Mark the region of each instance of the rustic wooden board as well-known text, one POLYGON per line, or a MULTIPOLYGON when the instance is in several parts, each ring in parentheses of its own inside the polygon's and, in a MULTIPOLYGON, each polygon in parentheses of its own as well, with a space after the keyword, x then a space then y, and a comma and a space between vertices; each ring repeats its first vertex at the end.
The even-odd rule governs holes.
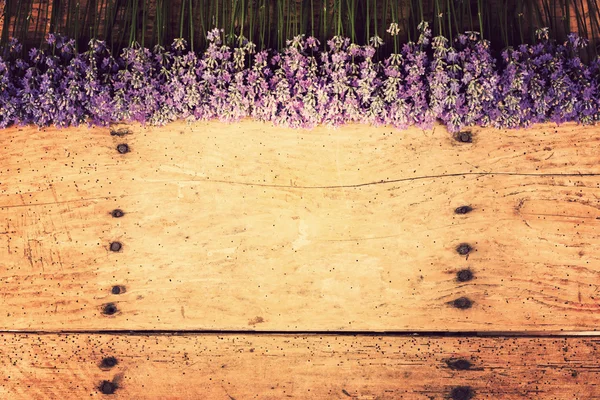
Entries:
POLYGON ((595 331, 600 321, 600 255, 593 250, 600 244, 600 139, 597 128, 543 126, 523 131, 474 130, 472 144, 458 141, 440 127, 428 132, 352 126, 337 130, 293 131, 245 121, 239 124, 174 124, 164 128, 133 128, 124 136, 111 135, 108 129, 53 130, 13 129, 0 134, 0 305, 3 309, 0 330, 89 330, 144 329, 300 331, 595 331), (467 256, 456 253, 461 242, 473 247, 467 256), (474 210, 466 214, 455 214, 455 208, 468 204, 474 210), (131 151, 119 155, 115 146, 127 142, 131 151), (120 252, 110 252, 109 243, 122 242, 120 252), (126 213, 120 219, 110 216, 115 208, 126 213))
POLYGON ((600 399, 600 339, 588 338, 469 338, 364 336, 196 335, 174 336, 96 335, 79 334, 67 335, 6 334, 0 335, 0 365, 2 369, 0 397, 14 399, 108 398, 113 399, 280 399, 284 398, 313 399, 456 399, 600 399))

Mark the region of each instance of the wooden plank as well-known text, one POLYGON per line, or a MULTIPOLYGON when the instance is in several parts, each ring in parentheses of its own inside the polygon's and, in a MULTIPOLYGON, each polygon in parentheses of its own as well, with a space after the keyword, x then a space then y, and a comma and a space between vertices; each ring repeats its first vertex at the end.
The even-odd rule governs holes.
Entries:
POLYGON ((548 124, 522 130, 499 130, 475 127, 470 134, 472 143, 460 143, 440 125, 429 131, 412 128, 400 131, 385 127, 370 127, 363 125, 348 125, 338 129, 319 127, 312 130, 291 130, 252 121, 246 121, 234 124, 225 124, 216 122, 188 124, 178 122, 162 127, 71 128, 67 129, 46 128, 40 131, 33 127, 4 129, 0 138, 0 158, 1 194, 23 193, 22 205, 36 202, 36 192, 54 187, 58 200, 71 201, 86 194, 97 195, 99 186, 108 189, 117 187, 115 172, 122 171, 122 178, 156 180, 222 181, 281 187, 311 187, 354 186, 372 183, 437 176, 500 173, 531 175, 566 174, 599 174, 600 128, 568 124, 558 127, 548 124), (131 152, 119 155, 114 148, 121 143, 127 143, 131 152))
POLYGON ((111 136, 106 129, 59 131, 8 130, 0 139, 3 150, 0 193, 0 280, 2 286, 0 330, 81 330, 156 329, 302 331, 346 330, 353 331, 595 331, 599 323, 600 256, 593 250, 600 242, 600 137, 595 130, 568 125, 555 132, 545 127, 520 132, 474 131, 473 143, 459 143, 439 127, 432 131, 392 132, 379 127, 361 133, 358 126, 338 130, 292 131, 247 122, 229 126, 216 123, 135 130, 128 136, 111 136), (121 155, 114 149, 119 142, 128 142, 131 152, 121 155), (461 242, 473 247, 467 256, 456 253, 461 242), (474 210, 466 214, 456 214, 455 208, 468 204, 474 210), (109 243, 122 242, 120 252, 110 252, 109 243), (121 219, 110 216, 115 208, 125 212, 121 219))
POLYGON ((3 371, 0 392, 1 398, 20 399, 106 398, 115 399, 272 399, 292 398, 305 399, 456 399, 600 399, 600 339, 593 338, 477 338, 280 335, 192 335, 176 336, 90 335, 86 334, 64 335, 4 334, 0 335, 0 365, 3 371))

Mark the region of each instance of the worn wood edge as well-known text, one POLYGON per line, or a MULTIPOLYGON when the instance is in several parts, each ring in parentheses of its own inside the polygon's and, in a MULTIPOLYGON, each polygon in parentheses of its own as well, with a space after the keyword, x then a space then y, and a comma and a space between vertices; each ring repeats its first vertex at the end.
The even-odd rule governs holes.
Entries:
POLYGON ((0 396, 16 400, 82 398, 183 400, 205 398, 230 400, 251 398, 272 399, 288 398, 347 399, 474 399, 596 399, 600 394, 600 338, 471 338, 310 335, 272 335, 212 334, 167 336, 159 335, 17 334, 1 333, 0 338, 0 363, 3 373, 0 396))

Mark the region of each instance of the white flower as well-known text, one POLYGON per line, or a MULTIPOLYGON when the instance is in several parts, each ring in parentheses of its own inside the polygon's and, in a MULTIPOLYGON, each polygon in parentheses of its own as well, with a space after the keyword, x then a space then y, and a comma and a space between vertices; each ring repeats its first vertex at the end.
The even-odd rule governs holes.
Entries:
POLYGON ((420 32, 424 32, 428 29, 429 25, 429 23, 425 21, 421 21, 423 22, 420 22, 417 28, 420 32))
POLYGON ((473 41, 477 40, 480 35, 480 33, 476 31, 466 31, 465 33, 468 38, 473 41))
POLYGON ((384 43, 382 39, 378 36, 376 35, 372 37, 371 37, 369 41, 371 45, 375 48, 377 48, 384 43))
POLYGON ((537 38, 540 40, 545 39, 543 40, 548 40, 549 38, 549 29, 548 27, 544 27, 544 28, 537 29, 535 33, 536 33, 537 38))
POLYGON ((249 54, 254 54, 256 51, 256 46, 253 42, 249 42, 243 47, 245 51, 249 54))
POLYGON ((400 33, 400 29, 397 23, 391 23, 387 31, 391 36, 395 36, 399 34, 400 33))

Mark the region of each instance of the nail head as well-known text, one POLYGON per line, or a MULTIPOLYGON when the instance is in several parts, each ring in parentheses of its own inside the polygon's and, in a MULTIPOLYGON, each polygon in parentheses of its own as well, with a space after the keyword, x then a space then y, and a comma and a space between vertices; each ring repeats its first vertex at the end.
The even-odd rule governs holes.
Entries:
POLYGON ((474 393, 472 389, 468 386, 460 386, 452 388, 451 393, 450 393, 452 400, 470 400, 474 397, 474 393))
POLYGON ((118 310, 117 306, 113 303, 108 303, 103 306, 103 313, 106 315, 114 315, 118 310))
POLYGON ((465 255, 469 254, 472 249, 472 248, 469 244, 465 243, 462 243, 457 246, 456 251, 461 255, 465 255))
POLYGON ((446 361, 446 363, 450 369, 455 370, 469 370, 472 366, 471 362, 465 359, 451 359, 446 361))
POLYGON ((126 144, 122 143, 117 146, 117 149, 120 154, 125 154, 125 153, 129 152, 129 146, 126 144))
POLYGON ((112 382, 106 380, 101 383, 99 388, 102 394, 114 394, 117 388, 116 384, 112 382))
POLYGON ((466 143, 472 143, 472 136, 471 132, 465 131, 464 132, 460 132, 458 133, 456 138, 459 142, 466 143))
POLYGON ((471 270, 467 269, 462 269, 464 270, 460 270, 457 274, 457 280, 460 282, 465 282, 469 281, 473 279, 473 274, 471 270))
POLYGON ((462 309, 468 309, 472 307, 473 302, 469 299, 466 297, 462 297, 455 299, 452 303, 452 304, 455 308, 462 309))
POLYGON ((122 246, 123 245, 119 242, 111 242, 110 245, 110 250, 114 252, 117 252, 121 250, 122 246))
POLYGON ((124 212, 120 209, 116 209, 111 212, 112 217, 117 218, 119 218, 123 216, 124 214, 124 212))
POLYGON ((123 137, 122 136, 133 134, 132 133, 129 129, 125 128, 121 128, 117 130, 110 130, 110 135, 113 136, 123 137))
POLYGON ((112 294, 117 295, 121 294, 123 290, 122 290, 121 286, 116 285, 112 287, 111 292, 112 294))
POLYGON ((471 206, 465 205, 466 206, 461 206, 456 208, 455 211, 456 214, 466 214, 472 211, 473 210, 471 206))
POLYGON ((111 368, 117 365, 118 364, 118 360, 115 357, 112 356, 103 358, 101 364, 101 368, 111 368))

